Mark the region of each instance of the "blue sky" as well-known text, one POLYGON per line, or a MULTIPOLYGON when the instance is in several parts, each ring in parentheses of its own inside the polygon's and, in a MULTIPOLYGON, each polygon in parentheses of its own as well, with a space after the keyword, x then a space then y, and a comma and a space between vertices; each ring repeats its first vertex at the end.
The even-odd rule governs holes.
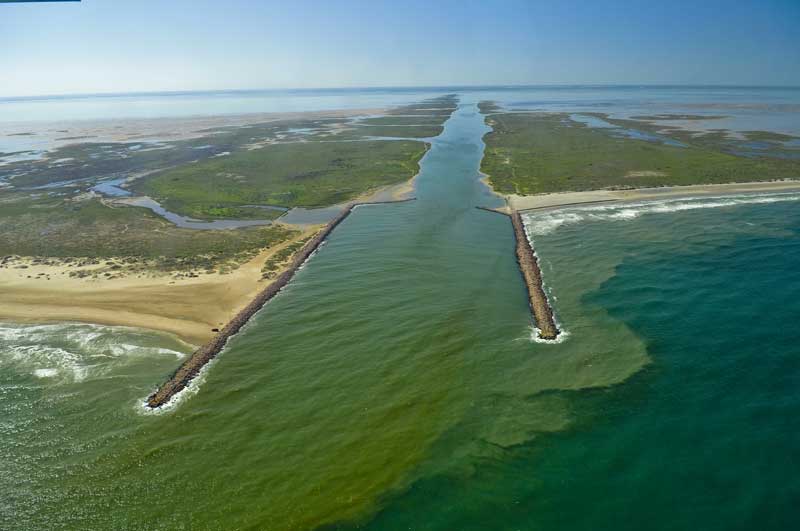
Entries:
POLYGON ((0 96, 131 91, 370 86, 494 85, 554 83, 729 84, 800 85, 800 0, 683 1, 605 0, 388 1, 113 0, 85 0, 80 3, 0 4, 0 96))

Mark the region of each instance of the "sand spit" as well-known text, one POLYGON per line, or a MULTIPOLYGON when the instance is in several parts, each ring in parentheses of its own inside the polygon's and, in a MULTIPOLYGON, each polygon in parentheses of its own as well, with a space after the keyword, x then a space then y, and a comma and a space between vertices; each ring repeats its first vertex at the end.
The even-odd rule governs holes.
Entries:
POLYGON ((414 200, 412 198, 399 201, 386 201, 367 203, 351 203, 324 228, 305 244, 303 248, 295 255, 289 267, 283 272, 268 286, 263 290, 208 342, 193 353, 160 388, 147 399, 148 408, 158 408, 170 402, 173 397, 188 386, 192 379, 196 377, 204 366, 221 352, 229 338, 234 335, 270 300, 291 280, 296 272, 314 252, 328 237, 335 228, 350 215, 354 208, 361 205, 403 202, 414 200))
POLYGON ((530 306, 539 329, 539 338, 545 340, 555 340, 560 332, 555 322, 553 312, 548 299, 544 291, 541 271, 536 257, 528 239, 521 216, 516 210, 510 214, 516 240, 516 251, 518 262, 526 284, 529 296, 530 306))
POLYGON ((526 196, 512 194, 505 197, 513 209, 522 211, 535 209, 556 208, 566 206, 606 202, 634 201, 665 198, 728 194, 791 191, 800 191, 800 180, 786 180, 782 181, 716 184, 678 186, 669 186, 653 188, 644 188, 625 190, 603 190, 576 192, 564 192, 526 196))

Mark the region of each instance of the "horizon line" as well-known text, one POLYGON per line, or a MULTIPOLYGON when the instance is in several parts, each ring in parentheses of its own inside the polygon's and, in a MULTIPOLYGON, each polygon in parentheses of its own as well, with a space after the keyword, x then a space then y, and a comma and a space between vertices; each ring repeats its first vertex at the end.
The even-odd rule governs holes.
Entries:
POLYGON ((544 82, 529 84, 506 84, 486 85, 482 84, 430 85, 383 85, 361 86, 315 87, 233 88, 126 91, 46 93, 22 96, 18 95, 0 96, 0 100, 8 101, 41 100, 60 98, 111 97, 158 95, 162 96, 196 94, 247 93, 292 91, 297 92, 328 91, 391 90, 482 90, 492 89, 507 90, 533 88, 726 88, 771 89, 800 89, 800 85, 783 85, 775 84, 759 85, 755 84, 703 83, 574 83, 544 82))

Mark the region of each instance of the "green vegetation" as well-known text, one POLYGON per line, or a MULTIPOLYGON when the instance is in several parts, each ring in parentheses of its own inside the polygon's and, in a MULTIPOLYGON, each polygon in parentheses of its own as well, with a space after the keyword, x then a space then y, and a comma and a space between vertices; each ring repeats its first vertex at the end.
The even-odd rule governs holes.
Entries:
MULTIPOLYGON (((99 180, 162 171, 276 143, 288 143, 347 140, 362 140, 369 136, 384 137, 425 138, 441 134, 441 125, 455 108, 455 100, 451 98, 438 98, 427 102, 392 110, 403 114, 368 118, 361 121, 353 121, 347 117, 319 118, 301 118, 242 125, 220 126, 198 131, 199 137, 185 140, 162 142, 147 141, 113 142, 86 141, 62 146, 51 151, 44 158, 21 160, 4 164, 2 173, 15 188, 52 187, 70 187, 72 191, 85 191, 99 180)), ((206 217, 261 217, 258 212, 225 210, 212 214, 213 209, 230 209, 231 205, 209 203, 198 211, 206 211, 206 217)), ((60 139, 85 140, 85 135, 60 139)), ((1 157, 15 153, 0 153, 1 157)))
MULTIPOLYGON (((798 138, 790 135, 768 131, 744 131, 735 133, 727 129, 707 129, 702 131, 655 123, 639 117, 628 119, 612 118, 603 113, 585 113, 586 115, 598 118, 618 127, 643 131, 648 133, 664 135, 675 140, 697 147, 736 155, 748 152, 747 142, 766 142, 765 150, 757 156, 768 158, 798 158, 800 152, 796 149, 787 148, 784 143, 798 138)), ((692 116, 690 115, 675 115, 679 116, 692 116)))
POLYGON ((425 116, 434 117, 445 120, 450 116, 455 109, 455 107, 451 108, 442 108, 432 109, 412 107, 403 108, 391 110, 386 113, 387 116, 425 116))
POLYGON ((483 101, 478 103, 478 108, 481 113, 486 114, 501 112, 502 108, 498 106, 495 102, 489 101, 483 101))
POLYGON ((344 124, 345 119, 306 119, 274 121, 256 124, 219 127, 202 131, 206 136, 185 140, 166 142, 85 142, 66 145, 53 150, 46 158, 16 162, 3 166, 3 173, 14 176, 12 182, 15 187, 34 187, 69 181, 93 181, 97 179, 143 172, 150 172, 212 158, 223 153, 237 151, 249 145, 276 140, 294 142, 306 139, 309 133, 324 134, 344 124))
POLYGON ((430 99, 420 103, 406 105, 394 108, 387 113, 389 115, 424 115, 441 117, 446 118, 456 109, 458 100, 456 95, 445 95, 440 97, 430 99))
POLYGON ((773 142, 785 142, 798 139, 798 137, 786 134, 766 131, 743 131, 741 134, 745 136, 748 141, 773 142))
MULTIPOLYGON (((203 230, 181 229, 145 208, 117 205, 110 199, 102 200, 89 191, 101 181, 122 178, 132 193, 151 196, 168 210, 197 219, 275 219, 284 212, 265 206, 326 206, 351 200, 376 188, 406 181, 418 173, 418 162, 427 150, 427 144, 413 140, 367 140, 368 136, 421 138, 439 135, 457 100, 446 96, 395 109, 390 115, 353 121, 350 117, 302 118, 243 125, 219 126, 200 131, 197 138, 171 141, 87 142, 85 136, 73 137, 77 143, 58 147, 41 158, 9 162, 3 166, 0 187, 0 267, 26 267, 17 257, 33 257, 41 263, 60 262, 95 267, 73 272, 94 275, 101 270, 105 276, 156 269, 187 272, 225 270, 236 266, 262 250, 298 235, 284 226, 254 227, 231 230, 203 230)), ((301 246, 295 243, 280 251, 265 265, 264 276, 269 276, 301 246)))
POLYGON ((426 150, 426 146, 416 141, 366 141, 362 142, 318 142, 275 144, 254 150, 240 152, 180 167, 137 181, 135 190, 158 200, 169 210, 197 218, 211 218, 233 207, 238 215, 245 205, 324 206, 344 202, 372 189, 410 179, 418 170, 418 162, 426 150))
POLYGON ((359 140, 370 137, 420 138, 418 139, 434 137, 440 134, 443 128, 440 126, 430 126, 382 125, 371 126, 369 125, 357 125, 349 129, 344 131, 331 138, 338 140, 359 140))
POLYGON ((283 248, 278 251, 266 261, 262 268, 262 279, 272 279, 277 275, 277 271, 286 265, 293 256, 298 251, 307 243, 311 236, 292 243, 283 248))
POLYGON ((188 217, 199 219, 228 219, 251 220, 265 220, 276 219, 286 212, 283 210, 261 208, 257 206, 222 206, 216 202, 210 203, 199 203, 193 204, 186 210, 190 213, 188 217))
MULTIPOLYGON (((688 134, 679 139, 690 145, 685 148, 641 140, 616 137, 606 129, 594 129, 571 120, 568 114, 552 113, 492 114, 486 121, 495 129, 485 137, 487 147, 481 170, 489 175, 492 185, 500 192, 523 194, 617 188, 774 180, 800 177, 800 160, 759 157, 742 157, 720 151, 719 143, 705 135, 698 138, 688 134)), ((594 114, 616 125, 630 125, 631 120, 613 120, 604 115, 594 114)), ((636 122, 640 131, 642 122, 636 122)))
POLYGON ((99 263, 99 259, 120 258, 126 269, 188 270, 222 270, 233 267, 257 254, 260 250, 291 238, 296 232, 283 226, 257 227, 233 230, 195 230, 178 228, 146 209, 122 206, 112 207, 97 199, 65 200, 54 198, 6 198, 0 205, 0 255, 33 256, 47 258, 89 258, 88 264, 99 263))
POLYGON ((424 125, 428 126, 435 125, 442 125, 449 115, 438 116, 436 115, 389 115, 372 118, 367 118, 360 121, 359 124, 375 126, 380 125, 393 125, 397 126, 408 125, 424 125))
POLYGON ((131 172, 148 171, 173 165, 186 163, 197 159, 201 155, 198 151, 191 149, 191 143, 183 142, 161 149, 130 151, 125 143, 89 143, 73 144, 61 147, 55 150, 44 159, 31 161, 27 160, 7 165, 3 169, 14 176, 11 182, 15 187, 36 187, 56 183, 112 176, 131 172), (64 162, 55 164, 51 161, 63 160, 64 162))
POLYGON ((421 103, 404 106, 393 109, 384 116, 364 119, 354 124, 351 128, 336 137, 343 139, 352 139, 372 136, 410 138, 428 138, 438 136, 443 130, 442 126, 456 108, 456 98, 452 96, 444 96, 421 103))
POLYGON ((695 121, 710 120, 726 118, 724 115, 706 115, 684 114, 658 114, 654 115, 643 115, 631 116, 630 120, 651 121, 669 121, 673 120, 680 121, 695 121))

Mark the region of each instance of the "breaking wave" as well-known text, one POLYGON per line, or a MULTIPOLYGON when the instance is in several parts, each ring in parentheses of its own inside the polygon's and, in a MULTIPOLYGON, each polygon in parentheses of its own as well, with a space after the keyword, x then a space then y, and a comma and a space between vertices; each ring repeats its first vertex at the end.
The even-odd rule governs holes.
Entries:
POLYGON ((761 204, 795 201, 800 201, 800 193, 789 192, 787 193, 771 193, 677 198, 581 207, 570 207, 540 212, 530 212, 523 215, 527 231, 530 236, 550 234, 562 226, 590 221, 622 221, 634 219, 646 214, 655 214, 676 212, 699 209, 730 207, 742 205, 761 204))
POLYGON ((158 345, 152 333, 130 328, 71 323, 65 324, 32 325, 0 324, 0 368, 8 368, 16 372, 42 379, 64 382, 80 382, 94 376, 105 374, 115 367, 142 356, 173 356, 181 358, 186 354, 178 350, 158 345))
POLYGON ((216 364, 218 358, 215 358, 201 367, 196 376, 181 390, 170 398, 166 403, 159 407, 153 408, 148 405, 148 399, 150 395, 136 403, 135 409, 138 414, 155 416, 169 413, 175 410, 180 405, 184 403, 197 394, 205 382, 212 366, 216 364))

